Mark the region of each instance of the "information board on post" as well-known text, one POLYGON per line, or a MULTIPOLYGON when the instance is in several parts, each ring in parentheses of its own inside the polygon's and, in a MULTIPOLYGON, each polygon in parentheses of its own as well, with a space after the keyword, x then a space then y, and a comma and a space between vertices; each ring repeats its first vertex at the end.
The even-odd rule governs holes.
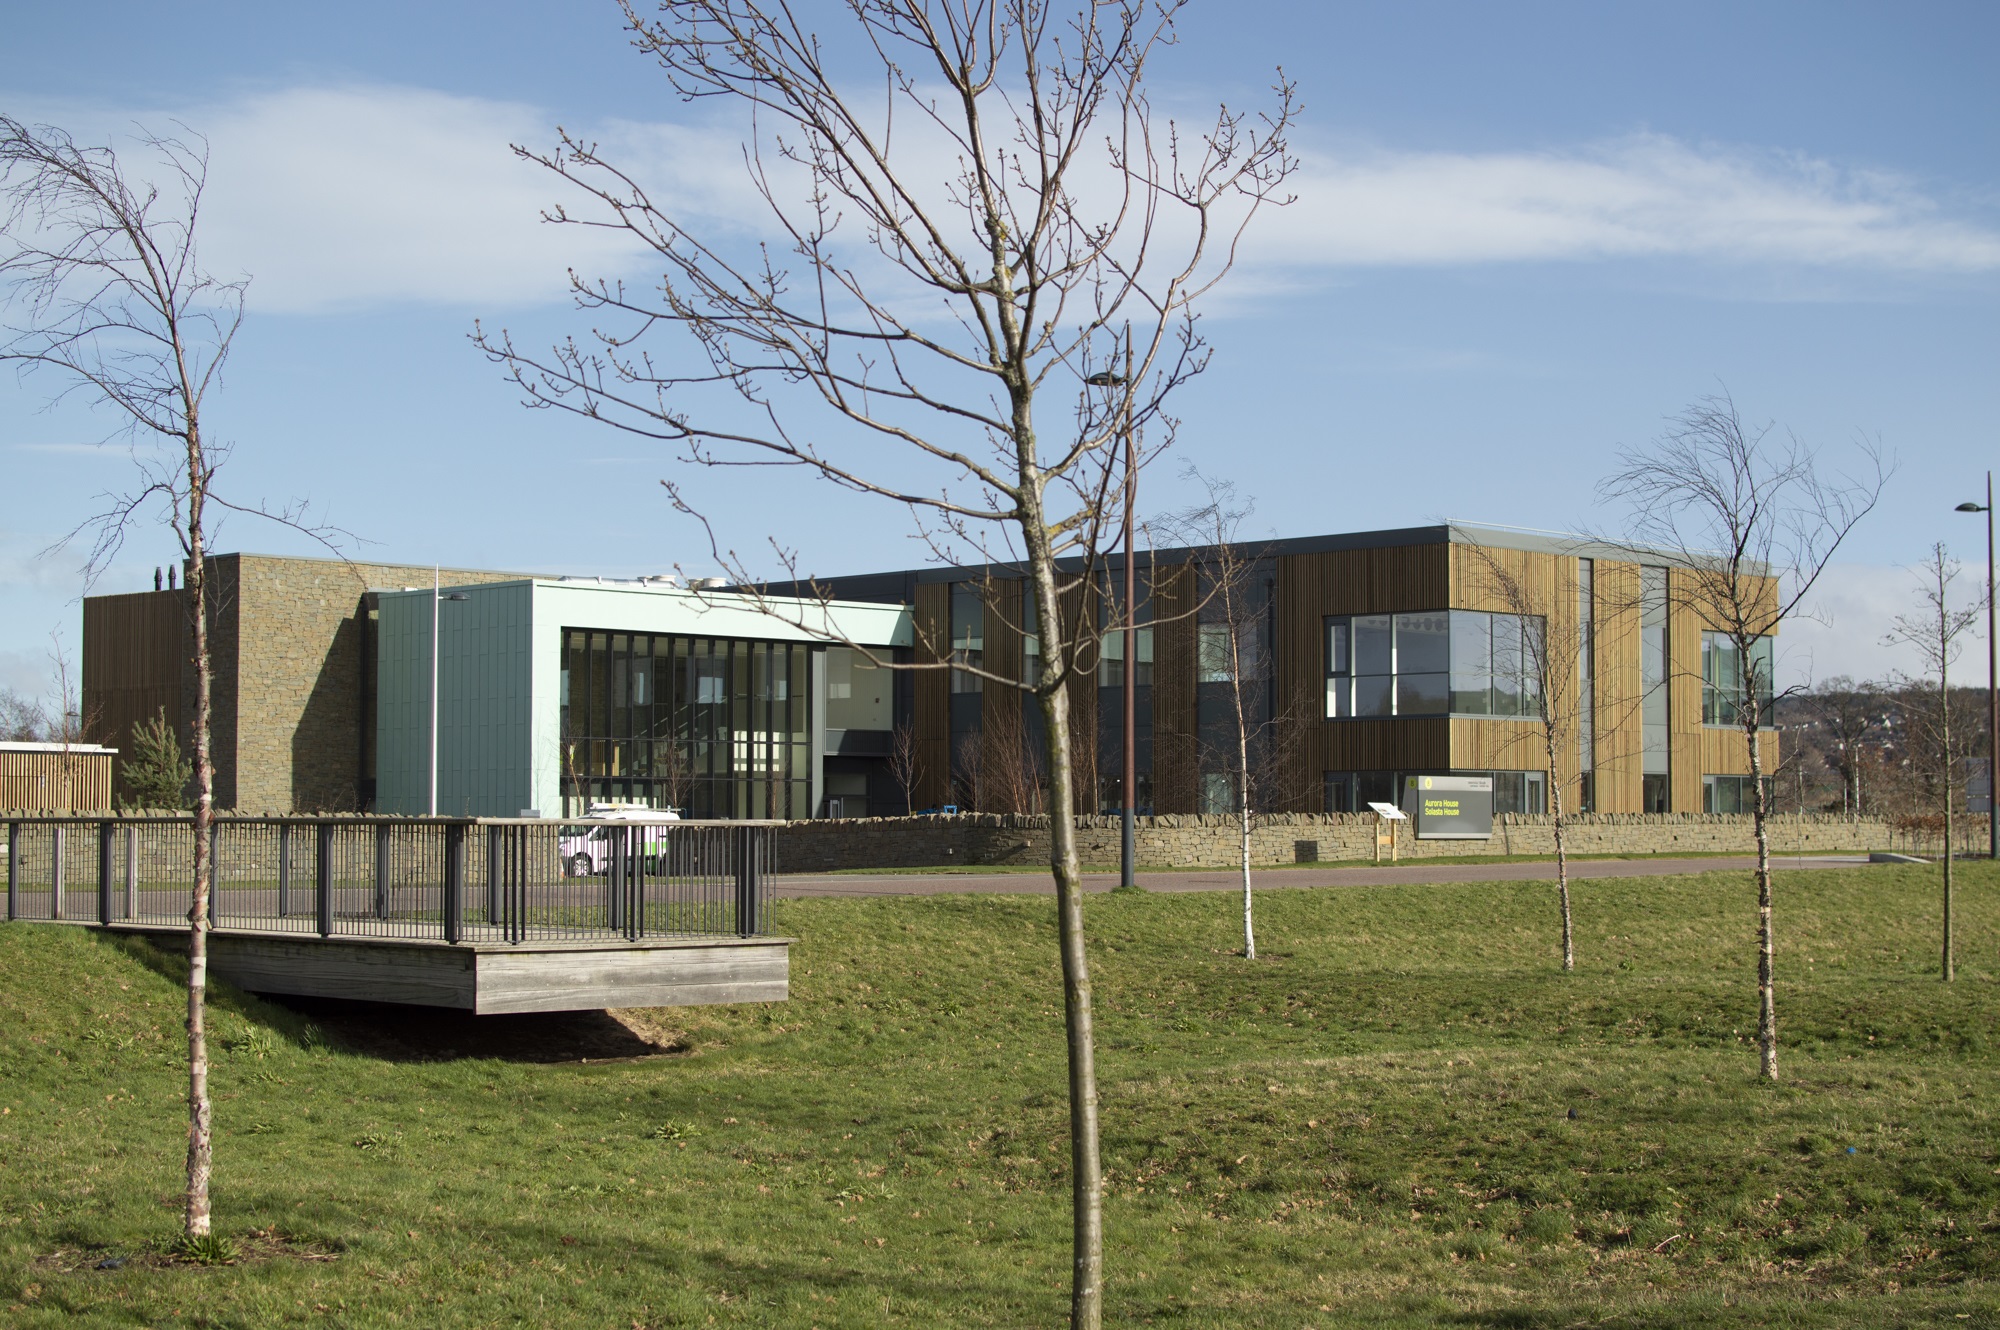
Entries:
POLYGON ((1450 776, 1411 776, 1406 778, 1403 807, 1412 821, 1416 839, 1491 839, 1493 820, 1493 782, 1491 777, 1450 776))

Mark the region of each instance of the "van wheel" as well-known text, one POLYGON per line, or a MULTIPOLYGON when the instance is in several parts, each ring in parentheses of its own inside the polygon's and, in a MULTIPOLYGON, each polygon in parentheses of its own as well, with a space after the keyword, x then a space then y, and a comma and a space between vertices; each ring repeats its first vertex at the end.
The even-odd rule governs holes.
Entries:
POLYGON ((573 877, 584 877, 592 874, 592 864, 590 858, 584 854, 578 854, 571 857, 567 866, 569 875, 573 877))

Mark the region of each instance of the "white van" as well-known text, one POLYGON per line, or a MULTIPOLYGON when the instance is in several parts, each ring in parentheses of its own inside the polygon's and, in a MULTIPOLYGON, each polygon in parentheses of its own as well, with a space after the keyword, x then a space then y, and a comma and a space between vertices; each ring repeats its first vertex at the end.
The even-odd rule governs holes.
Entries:
POLYGON ((566 825, 559 834, 558 852, 565 875, 576 877, 596 875, 606 871, 610 862, 612 839, 606 823, 650 823, 642 833, 643 852, 656 859, 664 847, 666 837, 658 829, 658 823, 681 820, 677 810, 594 802, 586 810, 584 818, 599 825, 566 825))

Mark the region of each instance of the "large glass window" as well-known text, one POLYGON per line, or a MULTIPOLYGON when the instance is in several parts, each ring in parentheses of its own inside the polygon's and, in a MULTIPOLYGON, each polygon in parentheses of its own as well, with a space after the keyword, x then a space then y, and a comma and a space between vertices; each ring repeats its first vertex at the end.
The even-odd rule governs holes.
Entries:
POLYGON ((1473 715, 1534 716, 1540 704, 1534 663, 1539 657, 1543 619, 1465 611, 1434 611, 1385 615, 1332 617, 1326 621, 1326 717, 1332 718, 1461 714, 1473 715))
MULTIPOLYGON (((1747 775, 1703 775, 1703 812, 1708 813, 1729 814, 1754 812, 1755 792, 1755 778, 1747 775)), ((1768 804, 1773 788, 1771 777, 1765 777, 1764 784, 1768 804)))
POLYGON ((564 816, 576 815, 593 801, 610 801, 673 809, 694 818, 802 818, 810 815, 808 646, 801 644, 597 632, 565 628, 561 646, 560 753, 564 816))
POLYGON ((1198 682, 1203 683, 1225 683, 1233 680, 1235 672, 1229 624, 1199 624, 1198 631, 1198 682))
POLYGON ((827 681, 826 728, 833 730, 889 731, 894 729, 892 671, 877 665, 863 652, 851 648, 831 646, 825 652, 827 681))
POLYGON ((1665 812, 1670 783, 1671 765, 1669 690, 1666 683, 1669 655, 1668 571, 1665 567, 1641 566, 1641 707, 1642 775, 1661 779, 1646 786, 1646 811, 1665 812))
MULTIPOLYGON (((1102 687, 1122 687, 1125 632, 1121 629, 1107 632, 1100 646, 1099 682, 1102 687)), ((1152 683, 1153 661, 1153 630, 1149 627, 1139 627, 1136 631, 1136 659, 1134 673, 1135 687, 1146 687, 1152 683)))
MULTIPOLYGON (((977 585, 966 583, 953 584, 950 605, 951 658, 954 664, 978 668, 983 666, 983 648, 985 605, 977 585)), ((952 669, 951 674, 951 693, 979 693, 984 689, 981 676, 964 669, 952 669)))
POLYGON ((1750 644, 1747 672, 1743 655, 1734 639, 1725 633, 1706 631, 1702 634, 1703 723, 1710 726, 1740 726, 1751 680, 1755 683, 1761 725, 1771 725, 1773 701, 1773 643, 1771 637, 1759 637, 1750 644))

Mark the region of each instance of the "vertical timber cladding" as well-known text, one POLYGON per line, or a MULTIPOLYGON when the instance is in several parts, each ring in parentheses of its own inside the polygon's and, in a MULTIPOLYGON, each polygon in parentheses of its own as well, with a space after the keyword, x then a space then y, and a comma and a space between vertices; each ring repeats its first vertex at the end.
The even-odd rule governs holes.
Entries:
POLYGON ((1596 596, 1596 811, 1604 814, 1641 812, 1643 795, 1640 569, 1634 562, 1599 560, 1595 564, 1596 596))
MULTIPOLYGON (((1703 725, 1701 632, 1717 619, 1704 614, 1693 576, 1678 570, 1671 574, 1669 594, 1670 711, 1673 811, 1701 812, 1703 808, 1702 775, 1748 775, 1752 770, 1741 726, 1707 726, 1703 725)), ((1782 758, 1779 734, 1773 729, 1758 735, 1763 771, 1769 777, 1782 758)), ((1762 612, 1770 613, 1779 588, 1776 579, 1757 579, 1762 612)))
MULTIPOLYGON (((1098 584, 1078 581, 1062 588, 1059 619, 1072 669, 1065 690, 1067 704, 1073 783, 1074 813, 1095 815, 1099 810, 1099 691, 1097 677, 1100 658, 1100 644, 1096 627, 1101 621, 1102 596, 1098 584)), ((1044 650, 1044 669, 1050 665, 1050 655, 1044 650)))
POLYGON ((912 681, 913 717, 917 766, 914 801, 920 809, 945 804, 950 782, 950 720, 949 671, 935 667, 948 658, 951 585, 947 582, 921 582, 915 587, 913 617, 913 661, 918 665, 912 681))
MULTIPOLYGON (((1024 693, 1018 688, 989 678, 982 683, 980 713, 981 811, 1024 813, 1040 811, 1033 776, 1040 768, 1031 758, 1024 718, 1024 693)), ((982 666, 999 679, 1021 681, 1024 664, 1021 618, 1023 609, 1023 582, 1017 578, 987 578, 982 588, 984 618, 982 666)))
POLYGON ((1701 635, 1705 624, 1693 601, 1692 579, 1683 569, 1671 568, 1668 575, 1667 612, 1667 670, 1669 757, 1669 810, 1675 812, 1699 812, 1702 807, 1703 744, 1701 635))
MULTIPOLYGON (((1552 780, 1561 782, 1564 809, 1574 811, 1579 770, 1577 729, 1573 714, 1580 692, 1575 674, 1578 566, 1576 557, 1545 552, 1454 543, 1450 548, 1452 587, 1449 608, 1540 617, 1545 620, 1545 642, 1551 647, 1551 664, 1560 667, 1554 652, 1570 657, 1570 677, 1555 701, 1572 712, 1563 723, 1552 780), (1511 577, 1522 603, 1512 604, 1495 572, 1511 577)), ((1539 717, 1513 719, 1453 718, 1450 767, 1459 770, 1548 770, 1545 727, 1539 717)))
POLYGON ((1153 733, 1152 787, 1155 811, 1163 813, 1191 813, 1198 812, 1203 761, 1199 737, 1197 669, 1196 579, 1193 565, 1177 564, 1149 569, 1150 619, 1153 625, 1152 713, 1153 733))
POLYGON ((119 749, 116 794, 122 800, 128 793, 122 783, 122 763, 130 757, 134 729, 162 712, 186 755, 191 749, 183 709, 182 678, 190 647, 183 592, 163 591, 87 597, 83 605, 84 628, 80 683, 86 741, 119 749))
POLYGON ((1325 720, 1325 617, 1338 614, 1368 614, 1447 607, 1450 590, 1449 546, 1440 541, 1428 544, 1280 556, 1276 561, 1276 637, 1274 652, 1278 713, 1282 724, 1302 726, 1299 744, 1281 744, 1299 753, 1282 783, 1299 812, 1321 812, 1317 792, 1325 771, 1449 769, 1450 721, 1446 718, 1325 720))

